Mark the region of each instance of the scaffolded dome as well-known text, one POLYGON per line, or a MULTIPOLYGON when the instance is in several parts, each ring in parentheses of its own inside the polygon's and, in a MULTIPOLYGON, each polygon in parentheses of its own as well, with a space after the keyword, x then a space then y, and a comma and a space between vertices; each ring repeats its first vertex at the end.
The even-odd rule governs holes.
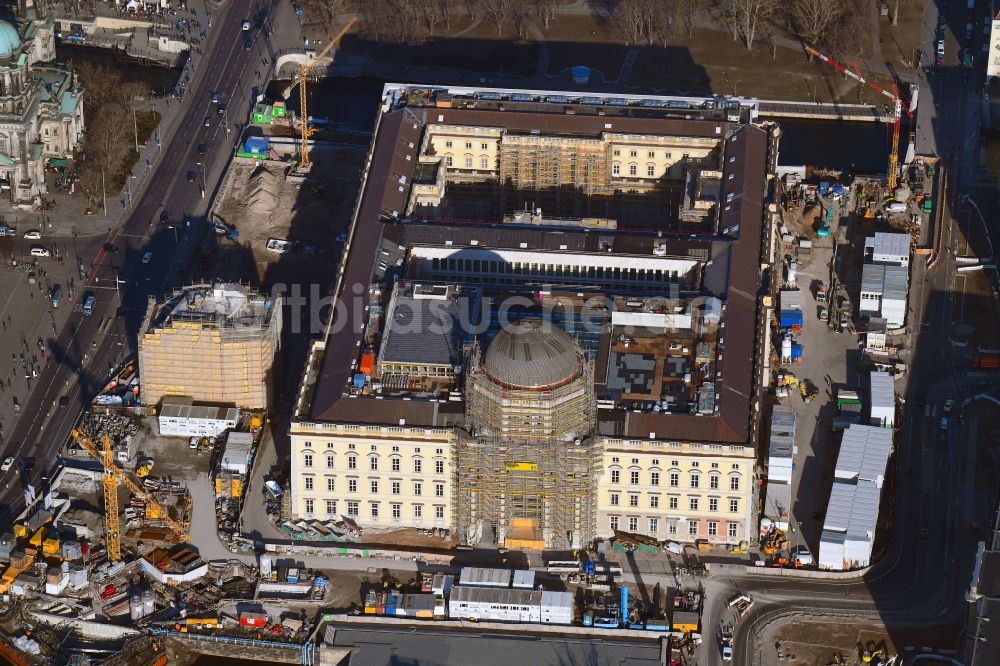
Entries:
POLYGON ((505 327, 491 342, 485 358, 485 371, 493 381, 510 388, 527 389, 547 389, 564 384, 579 376, 581 369, 581 360, 576 344, 561 328, 538 318, 526 318, 505 327))

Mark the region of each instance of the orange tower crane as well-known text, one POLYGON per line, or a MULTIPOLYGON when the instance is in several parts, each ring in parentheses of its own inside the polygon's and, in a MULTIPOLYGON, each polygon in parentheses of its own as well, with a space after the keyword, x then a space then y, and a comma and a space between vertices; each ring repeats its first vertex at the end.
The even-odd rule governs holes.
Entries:
POLYGON ((308 143, 309 137, 317 131, 309 126, 307 83, 309 74, 319 63, 340 41, 343 36, 357 21, 357 17, 353 17, 308 65, 300 65, 296 85, 299 85, 300 97, 300 168, 309 169, 309 152, 308 143))
POLYGON ((102 439, 102 449, 99 451, 91 440, 75 428, 71 434, 76 443, 102 464, 105 472, 104 481, 105 527, 108 559, 113 562, 121 560, 121 531, 119 519, 118 486, 122 484, 147 505, 181 541, 190 543, 190 537, 184 527, 169 517, 165 509, 147 492, 130 478, 128 474, 115 463, 113 450, 110 438, 105 435, 102 439))
POLYGON ((805 44, 804 48, 807 53, 825 62, 840 72, 890 99, 893 103, 894 113, 894 120, 891 151, 889 157, 888 176, 888 190, 891 194, 897 183, 899 167, 898 162, 898 156, 902 114, 904 109, 909 116, 911 112, 900 97, 898 88, 894 82, 890 91, 870 81, 861 74, 856 65, 853 70, 848 68, 829 55, 823 53, 805 44))

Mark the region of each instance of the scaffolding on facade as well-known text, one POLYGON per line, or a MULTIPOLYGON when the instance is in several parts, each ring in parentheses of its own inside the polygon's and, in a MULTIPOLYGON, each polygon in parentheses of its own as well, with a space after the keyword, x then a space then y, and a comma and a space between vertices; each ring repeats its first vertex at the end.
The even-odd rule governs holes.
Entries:
POLYGON ((196 400, 263 409, 268 403, 269 378, 276 353, 280 346, 281 320, 281 298, 272 298, 243 285, 205 283, 175 291, 165 303, 159 304, 151 297, 138 337, 140 374, 144 402, 151 405, 168 395, 188 396, 196 400))
MULTIPOLYGON (((458 481, 453 510, 461 541, 470 543, 479 542, 491 530, 497 543, 510 547, 533 548, 578 548, 593 539, 597 512, 596 485, 600 470, 600 453, 592 436, 595 419, 592 366, 585 361, 580 378, 569 384, 546 392, 496 387, 496 393, 467 390, 468 412, 473 427, 471 433, 462 433, 455 441, 458 481), (559 424, 559 430, 553 432, 552 423, 559 424)), ((468 384, 490 380, 480 369, 478 349, 472 354, 468 384)))

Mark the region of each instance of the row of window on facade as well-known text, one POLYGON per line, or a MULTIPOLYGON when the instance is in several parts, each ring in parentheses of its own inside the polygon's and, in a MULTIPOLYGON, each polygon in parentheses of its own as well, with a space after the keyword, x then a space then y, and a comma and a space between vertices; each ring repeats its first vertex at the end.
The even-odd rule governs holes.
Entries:
MULTIPOLYGON (((640 517, 630 516, 625 518, 625 529, 629 532, 636 533, 640 532, 640 517)), ((658 517, 649 517, 647 521, 647 534, 659 534, 661 522, 658 517)), ((695 520, 687 520, 687 534, 692 537, 700 535, 701 521, 695 520)), ((675 535, 679 533, 679 519, 666 519, 666 534, 675 535)), ((709 537, 719 536, 720 523, 716 521, 706 521, 706 530, 709 537)), ((620 516, 613 515, 608 517, 610 530, 616 530, 621 529, 622 524, 620 516)), ((738 535, 738 523, 727 523, 726 528, 727 537, 735 539, 738 535)))
MULTIPOLYGON (((480 150, 489 150, 491 144, 484 142, 480 144, 480 150)), ((472 150, 474 144, 470 141, 466 141, 464 145, 466 150, 472 150)), ((453 148, 453 141, 449 140, 445 140, 445 148, 453 148)))
MULTIPOLYGON (((679 496, 667 496, 667 508, 671 510, 679 510, 680 500, 679 496)), ((700 511, 700 497, 689 497, 688 502, 688 511, 700 511)), ((661 509, 661 499, 659 495, 649 495, 649 509, 661 509)), ((720 498, 710 497, 708 501, 708 511, 713 512, 719 511, 720 498)), ((739 498, 728 498, 728 508, 731 513, 739 513, 739 498)), ((609 505, 614 506, 621 506, 621 495, 617 492, 610 492, 609 497, 609 505)), ((634 508, 639 507, 639 493, 628 493, 628 506, 634 508)))
MULTIPOLYGON (((690 472, 688 480, 688 487, 694 489, 700 488, 701 472, 690 472)), ((716 490, 720 488, 721 473, 710 473, 708 475, 710 489, 716 490)), ((680 472, 668 472, 668 486, 674 488, 680 487, 680 472)), ((729 491, 739 491, 741 487, 741 478, 736 475, 731 475, 729 479, 729 491)), ((641 472, 637 470, 629 470, 629 485, 641 485, 641 472)), ((649 471, 649 486, 659 486, 661 481, 661 473, 657 471, 649 471)), ((615 484, 621 484, 621 470, 610 469, 610 483, 615 484)))
MULTIPOLYGON (((351 518, 360 518, 360 501, 346 501, 346 515, 351 518)), ((325 514, 330 517, 339 516, 337 500, 324 500, 325 514)), ((369 517, 373 520, 378 520, 380 516, 380 502, 368 502, 369 517)), ((304 501, 304 514, 308 516, 315 515, 316 500, 307 497, 304 501)), ((394 519, 402 519, 403 508, 401 503, 390 503, 390 516, 394 519)), ((414 520, 423 520, 424 504, 412 504, 411 509, 411 515, 414 520)), ((433 515, 435 520, 442 520, 445 516, 445 506, 436 504, 433 508, 433 515)))
POLYGON ((544 264, 472 259, 431 258, 431 266, 433 270, 441 270, 454 272, 499 273, 552 276, 565 275, 575 277, 583 276, 601 280, 616 280, 627 279, 635 281, 661 282, 665 280, 677 281, 680 272, 658 269, 652 269, 591 266, 576 264, 565 265, 561 264, 544 264))
MULTIPOLYGON (((391 495, 402 495, 402 480, 389 480, 389 486, 391 495)), ((312 491, 316 489, 315 476, 303 476, 303 490, 312 491)), ((347 493, 357 493, 359 488, 359 479, 349 478, 347 482, 347 493)), ((424 481, 412 481, 412 495, 422 497, 424 481)), ((336 477, 326 476, 326 492, 336 492, 336 477)), ((434 497, 445 497, 445 483, 434 483, 434 497)), ((369 479, 369 492, 377 495, 380 491, 380 480, 369 479)))
MULTIPOLYGON (((347 455, 347 470, 358 470, 358 455, 347 455)), ((390 469, 394 472, 401 472, 401 458, 396 455, 390 458, 390 469)), ((307 452, 303 454, 303 467, 311 469, 314 465, 314 454, 307 452)), ((413 473, 423 473, 423 459, 415 457, 412 461, 413 473)), ((445 462, 442 460, 434 460, 434 474, 444 474, 445 470, 445 462)), ((369 471, 379 471, 379 457, 371 456, 369 459, 369 471)), ((335 455, 327 454, 325 458, 327 469, 335 469, 335 455)))
MULTIPOLYGON (((638 176, 638 165, 634 163, 628 164, 628 176, 638 176)), ((646 176, 653 177, 656 175, 656 165, 652 164, 646 164, 646 176)), ((621 164, 615 161, 612 165, 612 176, 621 176, 621 164)))
MULTIPOLYGON (((656 159, 656 152, 652 150, 647 150, 647 159, 656 159)), ((639 153, 637 149, 631 149, 629 152, 629 157, 636 158, 638 157, 639 153)), ((613 157, 621 157, 622 150, 617 148, 613 150, 613 157)), ((668 160, 672 159, 672 152, 664 152, 664 158, 668 160)), ((689 159, 689 154, 684 152, 683 159, 689 159)))
MULTIPOLYGON (((485 157, 480 157, 480 168, 483 170, 492 170, 489 158, 485 157)), ((474 168, 474 164, 473 157, 467 155, 464 159, 464 167, 468 169, 474 168)), ((452 155, 444 155, 444 162, 446 167, 454 167, 454 160, 452 155)))

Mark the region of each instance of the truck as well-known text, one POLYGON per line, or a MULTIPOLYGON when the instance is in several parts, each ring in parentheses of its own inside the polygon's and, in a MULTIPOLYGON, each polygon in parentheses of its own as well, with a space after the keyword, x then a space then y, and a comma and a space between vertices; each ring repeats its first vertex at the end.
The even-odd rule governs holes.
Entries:
POLYGON ((239 237, 239 232, 234 225, 221 222, 215 222, 213 226, 216 235, 223 236, 231 240, 237 240, 239 237))
POLYGON ((997 369, 1000 364, 1000 355, 994 354, 981 354, 974 357, 972 363, 972 369, 997 369))
POLYGON ((727 662, 731 662, 733 658, 733 636, 732 629, 727 625, 720 630, 720 648, 722 661, 727 662))
POLYGON ((837 407, 842 408, 846 405, 861 405, 861 401, 856 391, 844 389, 838 389, 837 394, 837 407))

